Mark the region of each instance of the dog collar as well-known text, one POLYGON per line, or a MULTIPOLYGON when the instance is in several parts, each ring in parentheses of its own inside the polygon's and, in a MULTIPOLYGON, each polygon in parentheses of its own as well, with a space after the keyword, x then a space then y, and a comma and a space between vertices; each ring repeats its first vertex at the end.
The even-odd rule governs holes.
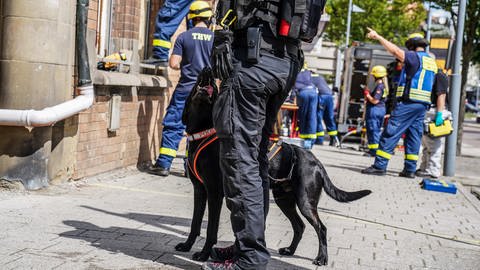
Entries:
POLYGON ((188 141, 193 141, 208 137, 216 133, 216 130, 213 128, 212 128, 196 133, 192 134, 187 136, 188 141))

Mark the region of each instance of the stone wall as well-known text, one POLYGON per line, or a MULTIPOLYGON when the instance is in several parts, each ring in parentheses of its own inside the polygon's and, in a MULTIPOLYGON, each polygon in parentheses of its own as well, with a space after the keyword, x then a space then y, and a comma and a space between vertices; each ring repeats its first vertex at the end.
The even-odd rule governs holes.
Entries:
MULTIPOLYGON (((135 165, 142 167, 152 162, 158 154, 160 143, 163 118, 170 94, 173 88, 159 85, 139 86, 139 76, 145 76, 134 70, 127 74, 114 72, 94 71, 95 96, 95 103, 91 108, 78 114, 78 142, 75 154, 76 163, 74 171, 73 179, 78 179, 119 168, 135 165), (113 95, 119 95, 121 99, 120 110, 120 128, 114 132, 107 130, 110 117, 110 103, 113 95), (99 80, 98 78, 107 78, 108 82, 99 80)), ((114 8, 112 28, 112 39, 116 51, 123 49, 132 50, 138 44, 141 16, 139 0, 114 0, 114 8)), ((89 25, 93 31, 97 31, 98 8, 91 2, 90 6, 89 25)), ((168 73, 176 74, 178 73, 169 71, 168 73)), ((179 75, 173 75, 174 80, 179 75)), ((149 75, 153 78, 159 76, 149 75)))
POLYGON ((165 109, 165 90, 140 89, 128 87, 119 88, 111 87, 96 87, 97 96, 94 106, 90 109, 79 114, 79 129, 78 144, 76 156, 76 165, 74 177, 76 179, 119 168, 135 165, 142 167, 152 161, 158 155, 161 125, 165 109), (121 96, 120 128, 115 132, 108 131, 109 107, 113 93, 121 96))

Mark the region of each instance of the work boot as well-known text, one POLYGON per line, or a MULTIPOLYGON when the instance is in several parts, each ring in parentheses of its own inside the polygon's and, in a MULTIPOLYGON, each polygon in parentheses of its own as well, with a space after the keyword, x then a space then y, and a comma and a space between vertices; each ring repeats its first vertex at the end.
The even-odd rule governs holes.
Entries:
POLYGON ((405 170, 402 170, 399 174, 400 177, 411 178, 415 178, 415 173, 413 172, 409 172, 404 169, 405 170))
POLYGON ((169 168, 164 168, 156 164, 152 166, 151 165, 148 169, 147 167, 147 173, 151 174, 165 177, 169 175, 169 168))
POLYGON ((422 170, 418 169, 415 173, 416 176, 423 178, 430 178, 437 179, 438 177, 428 173, 427 171, 422 170))
POLYGON ((160 66, 167 66, 168 64, 168 58, 158 58, 154 56, 151 57, 142 61, 142 63, 151 65, 160 66))
POLYGON ((202 265, 202 269, 205 270, 241 270, 241 269, 234 261, 228 260, 227 261, 221 262, 206 262, 203 264, 202 265))
POLYGON ((377 175, 381 176, 386 174, 386 170, 382 170, 377 168, 372 165, 373 166, 371 166, 367 168, 362 170, 361 172, 362 174, 377 175))
POLYGON ((333 146, 338 147, 340 146, 340 142, 338 138, 338 136, 331 136, 330 139, 329 146, 333 146))
POLYGON ((233 245, 223 248, 212 247, 210 257, 213 261, 218 262, 222 262, 233 259, 235 255, 235 249, 234 245, 233 245))
POLYGON ((365 152, 363 155, 363 156, 370 157, 375 157, 375 155, 373 155, 373 154, 369 152, 365 152))

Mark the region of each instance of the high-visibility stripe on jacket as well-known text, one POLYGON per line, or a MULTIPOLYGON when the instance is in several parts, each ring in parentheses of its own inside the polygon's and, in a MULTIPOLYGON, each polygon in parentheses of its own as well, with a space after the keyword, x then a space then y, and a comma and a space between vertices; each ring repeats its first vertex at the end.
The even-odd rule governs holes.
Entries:
POLYGON ((402 97, 405 91, 408 91, 408 99, 411 101, 423 103, 430 104, 431 100, 431 95, 435 74, 438 69, 436 65, 435 60, 431 57, 425 52, 416 52, 419 59, 420 64, 419 68, 412 78, 408 79, 406 73, 405 66, 402 70, 399 83, 396 94, 396 97, 402 97))

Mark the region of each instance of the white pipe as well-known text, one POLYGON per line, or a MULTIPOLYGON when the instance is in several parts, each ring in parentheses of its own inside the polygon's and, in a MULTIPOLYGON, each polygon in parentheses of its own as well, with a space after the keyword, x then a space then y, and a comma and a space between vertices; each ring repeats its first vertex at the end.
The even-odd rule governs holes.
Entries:
POLYGON ((65 119, 91 107, 94 101, 94 94, 93 85, 86 85, 79 88, 80 95, 73 99, 57 105, 40 110, 26 110, 4 109, 0 109, 0 125, 7 126, 26 126, 33 127, 50 126, 61 120, 65 119))

